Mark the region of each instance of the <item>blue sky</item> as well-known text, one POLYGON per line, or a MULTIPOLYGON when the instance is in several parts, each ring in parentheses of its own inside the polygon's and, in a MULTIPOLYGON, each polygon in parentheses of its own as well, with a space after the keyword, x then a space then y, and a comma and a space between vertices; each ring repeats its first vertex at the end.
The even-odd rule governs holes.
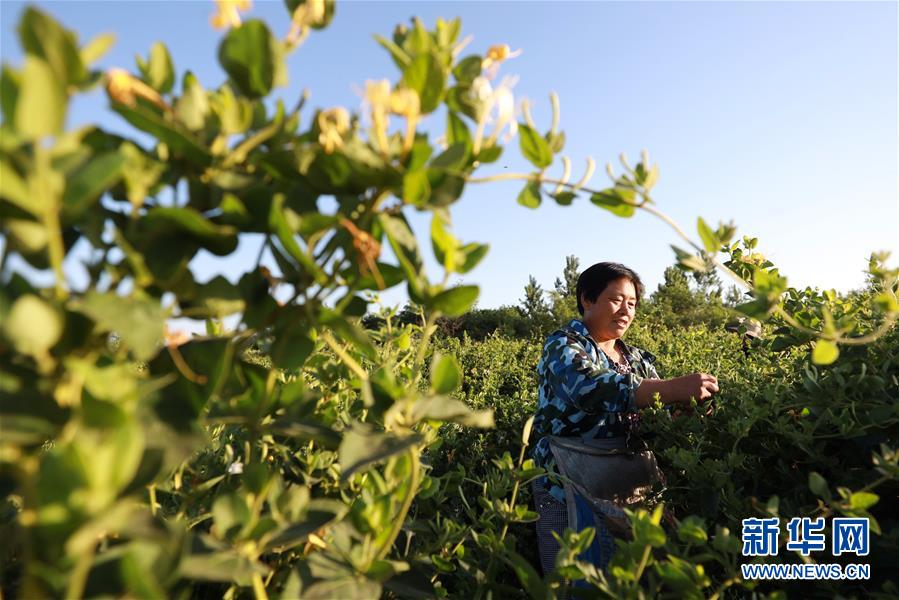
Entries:
MULTIPOLYGON (((518 75, 515 96, 530 98, 539 127, 549 127, 548 91, 560 93, 566 152, 579 167, 589 154, 600 164, 593 186, 607 186, 602 165, 624 152, 635 159, 645 147, 662 173, 654 195, 659 207, 693 234, 697 215, 712 223, 734 219, 741 233, 760 237, 759 249, 777 263, 793 285, 843 289, 859 287, 870 251, 891 249, 899 262, 899 159, 897 149, 897 3, 831 2, 629 2, 625 3, 549 2, 342 2, 330 28, 313 34, 289 60, 290 85, 275 92, 293 104, 303 87, 311 89, 311 106, 358 108, 365 79, 399 78, 391 60, 371 38, 416 15, 432 26, 437 17, 462 16, 464 33, 475 36, 469 50, 482 52, 493 43, 506 43, 523 54, 505 64, 501 73, 518 75)), ((583 199, 568 208, 546 203, 533 212, 516 204, 519 183, 470 186, 453 211, 454 231, 464 241, 490 242, 492 251, 466 281, 481 285, 480 307, 517 303, 530 273, 548 289, 570 253, 579 257, 582 266, 614 259, 633 267, 653 290, 673 258, 669 244, 679 242, 668 227, 648 214, 620 220, 583 199)), ((116 31, 119 40, 100 65, 134 68, 134 53, 146 54, 156 39, 167 43, 179 73, 189 66, 206 87, 216 87, 225 77, 215 58, 220 33, 208 25, 213 2, 102 2, 62 1, 36 3, 81 34, 82 41, 100 32, 116 31)), ((253 263, 260 240, 243 240, 236 256, 225 260, 200 255, 191 266, 201 282, 220 272, 230 277, 253 263)), ((76 101, 69 115, 69 126, 95 122, 113 130, 130 131, 119 117, 108 112, 104 95, 97 91, 76 101)), ((0 48, 3 60, 17 65, 21 57, 14 28, 24 3, 2 1, 0 48)), ((256 2, 249 16, 265 19, 280 36, 290 28, 282 1, 256 2)), ((515 146, 495 169, 526 170, 515 146)), ((410 210, 411 220, 424 241, 429 220, 410 210)), ((404 302, 405 291, 397 288, 383 295, 387 302, 404 302)), ((441 274, 427 244, 428 272, 434 280, 441 274)), ((68 264, 72 278, 79 278, 77 260, 68 264)), ((437 132, 442 125, 433 118, 427 126, 437 132)))

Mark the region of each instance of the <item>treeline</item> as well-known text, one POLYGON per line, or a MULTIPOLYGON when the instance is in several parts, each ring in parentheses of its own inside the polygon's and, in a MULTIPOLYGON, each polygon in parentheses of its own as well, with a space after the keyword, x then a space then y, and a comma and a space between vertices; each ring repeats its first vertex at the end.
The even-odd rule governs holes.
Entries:
MULTIPOLYGON (((477 340, 483 340, 494 334, 518 340, 541 339, 563 323, 578 317, 576 294, 577 278, 582 266, 576 256, 567 256, 562 270, 550 289, 545 289, 531 274, 517 304, 504 305, 497 308, 475 308, 460 317, 439 319, 437 333, 440 337, 477 340)), ((712 328, 721 328, 733 321, 732 308, 747 299, 735 285, 726 289, 716 273, 687 273, 676 266, 670 266, 665 269, 663 282, 653 291, 641 299, 637 320, 652 328, 674 329, 701 325, 712 328)), ((394 325, 422 324, 422 311, 412 303, 408 303, 391 318, 394 325)), ((368 314, 362 320, 367 329, 379 329, 385 322, 384 314, 368 314)))

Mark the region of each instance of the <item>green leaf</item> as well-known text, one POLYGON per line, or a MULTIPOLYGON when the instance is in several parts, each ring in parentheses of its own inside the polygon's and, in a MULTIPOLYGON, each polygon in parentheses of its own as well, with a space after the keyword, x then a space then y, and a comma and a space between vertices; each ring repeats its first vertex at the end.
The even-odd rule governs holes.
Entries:
POLYGON ((323 308, 320 314, 320 319, 322 324, 330 328, 341 338, 352 344, 356 350, 372 361, 376 361, 380 359, 377 349, 376 349, 366 331, 355 322, 352 322, 339 313, 323 308))
POLYGON ((879 294, 874 297, 874 302, 880 310, 886 313, 894 313, 899 312, 899 302, 895 293, 885 292, 879 294))
MULTIPOLYGON (((397 266, 379 261, 376 263, 384 284, 384 289, 390 288, 404 281, 405 279, 403 270, 397 266)), ((349 267, 341 272, 343 277, 353 277, 355 282, 356 289, 360 290, 371 289, 369 290, 381 289, 379 283, 372 273, 360 277, 354 273, 354 267, 349 267)))
POLYGON ((272 36, 266 24, 259 20, 249 20, 229 32, 221 43, 218 56, 220 63, 240 92, 250 98, 259 98, 268 95, 274 85, 277 63, 284 59, 275 51, 277 42, 272 36))
POLYGON ((40 356, 47 352, 61 337, 63 330, 63 321, 58 311, 48 303, 36 295, 27 294, 18 298, 13 305, 8 315, 3 320, 2 326, 4 335, 20 353, 33 356, 40 356))
POLYGON ((372 464, 383 460, 406 450, 421 441, 421 436, 412 434, 401 437, 391 433, 377 431, 373 425, 365 423, 355 423, 345 433, 338 451, 340 465, 342 470, 341 479, 345 481, 355 473, 372 464))
POLYGON ((226 225, 217 225, 192 208, 184 207, 157 207, 150 208, 143 219, 143 224, 155 232, 166 232, 184 234, 194 239, 212 253, 221 256, 228 255, 236 249, 238 242, 236 228, 226 225))
POLYGON ((303 516, 302 521, 283 527, 275 532, 273 536, 266 544, 266 549, 281 552, 294 547, 306 541, 309 535, 317 531, 332 521, 340 514, 338 506, 330 507, 313 505, 303 516))
POLYGON ((210 109, 206 91, 202 87, 192 72, 188 71, 184 76, 182 84, 182 95, 176 102, 174 109, 179 120, 187 127, 192 130, 201 130, 204 126, 206 117, 210 109))
POLYGON ((568 206, 572 204, 574 199, 578 196, 573 192, 567 191, 562 191, 552 195, 552 196, 560 206, 568 206))
POLYGON ((199 285, 191 302, 202 306, 217 318, 223 318, 232 314, 243 311, 245 307, 245 302, 238 288, 223 276, 219 275, 204 284, 199 285))
POLYGON ((464 144, 467 148, 471 148, 471 134, 465 122, 454 112, 448 110, 447 117, 446 137, 448 145, 460 144, 464 144))
POLYGON ((307 600, 329 600, 338 598, 342 600, 369 600, 382 597, 382 588, 381 584, 373 580, 356 576, 330 578, 318 580, 307 588, 303 589, 302 599, 307 600))
POLYGON ((441 312, 445 315, 451 317, 459 316, 469 311, 477 299, 479 291, 478 286, 472 285, 460 285, 441 292, 433 297, 429 303, 432 308, 441 312))
MULTIPOLYGON (((523 428, 521 438, 523 446, 528 446, 533 426, 534 416, 532 415, 527 419, 523 428)), ((526 463, 524 466, 527 466, 527 460, 526 463)))
POLYGON ((431 420, 457 423, 468 427, 491 428, 495 425, 492 410, 473 410, 464 402, 446 396, 438 395, 419 398, 413 406, 412 417, 414 421, 431 420))
POLYGON ((454 355, 443 355, 435 353, 431 369, 431 384, 433 391, 437 394, 448 394, 455 391, 461 386, 462 378, 461 368, 454 355))
POLYGON ((282 369, 300 369, 311 354, 315 345, 306 333, 297 327, 292 326, 279 329, 276 333, 276 339, 272 345, 270 354, 275 367, 282 369))
POLYGON ((404 70, 402 80, 406 87, 416 91, 419 95, 421 113, 426 114, 434 111, 441 102, 446 84, 447 74, 440 61, 433 53, 427 52, 415 56, 411 62, 404 70))
POLYGON ((77 47, 75 34, 61 26, 55 19, 43 12, 32 7, 28 7, 23 14, 18 26, 18 30, 22 46, 28 56, 43 59, 53 74, 58 85, 62 89, 69 85, 76 85, 82 82, 87 74, 77 47))
POLYGON ((664 547, 666 540, 666 536, 662 527, 652 521, 648 515, 640 514, 633 522, 634 542, 638 544, 648 544, 655 548, 664 547))
POLYGON ((94 37, 80 49, 80 57, 83 64, 87 66, 92 64, 104 56, 116 41, 116 35, 113 33, 100 34, 94 37))
POLYGON ((405 69, 411 62, 411 58, 408 53, 395 43, 394 42, 376 34, 374 38, 377 42, 389 52, 395 63, 400 69, 405 69))
POLYGON ((429 143, 426 135, 418 134, 409 155, 406 167, 407 171, 409 172, 418 170, 425 166, 428 160, 431 156, 433 152, 433 148, 429 143))
POLYGON ((671 247, 675 253, 678 263, 678 265, 688 270, 699 271, 705 271, 707 267, 705 261, 699 256, 691 254, 673 245, 671 247))
POLYGON ((427 284, 422 261, 416 239, 404 217, 389 215, 385 213, 381 213, 378 218, 389 240, 391 247, 399 262, 407 278, 411 295, 417 296, 412 300, 418 302, 423 301, 427 284))
POLYGON ((482 147, 476 157, 477 161, 483 164, 487 164, 495 162, 500 158, 503 152, 503 146, 496 144, 490 146, 482 147))
POLYGON ((435 210, 431 225, 431 236, 432 246, 435 256, 448 272, 454 272, 457 265, 457 255, 456 251, 459 246, 459 241, 446 229, 447 219, 444 212, 435 210))
POLYGON ((8 201, 26 212, 38 217, 42 214, 38 203, 32 201, 25 181, 16 171, 12 165, 12 163, 4 158, 0 160, 0 197, 8 201))
POLYGON ((529 596, 533 599, 540 600, 556 596, 551 591, 547 584, 532 565, 518 553, 511 550, 506 550, 501 555, 504 561, 510 565, 515 573, 523 589, 527 591, 529 596))
POLYGON ((80 219, 84 214, 99 198, 101 194, 115 185, 122 178, 122 168, 125 163, 125 156, 115 150, 94 156, 87 164, 68 179, 63 199, 63 210, 64 220, 73 221, 80 219))
POLYGON ((854 492, 850 498, 850 508, 857 510, 865 510, 873 506, 879 502, 879 495, 869 492, 854 492))
POLYGON ((174 67, 170 55, 166 46, 160 42, 155 42, 151 48, 149 57, 147 62, 139 61, 138 66, 142 73, 144 79, 152 88, 163 94, 170 92, 173 86, 175 77, 174 67))
POLYGON ((779 297, 786 289, 787 282, 785 278, 778 275, 776 270, 767 271, 760 268, 754 270, 753 279, 754 291, 760 295, 772 298, 779 297))
POLYGON ((165 143, 173 153, 180 154, 184 156, 194 163, 201 166, 210 166, 212 158, 207 148, 198 143, 189 132, 180 124, 166 119, 152 110, 139 106, 132 108, 119 103, 113 103, 113 109, 123 117, 132 125, 139 129, 157 137, 160 141, 165 143))
POLYGON ((30 140, 38 139, 44 136, 57 134, 63 129, 65 119, 67 99, 65 90, 62 86, 63 80, 59 79, 47 62, 29 54, 26 58, 20 81, 19 94, 15 104, 15 125, 17 133, 30 140))
POLYGON ((178 567, 178 572, 181 577, 194 580, 224 582, 230 583, 244 581, 250 581, 253 573, 265 573, 262 567, 252 562, 244 556, 230 550, 220 552, 197 554, 189 554, 182 559, 178 567))
POLYGON ((296 261, 316 282, 323 283, 327 280, 327 277, 315 260, 300 247, 294 236, 294 230, 287 221, 286 214, 293 214, 292 211, 287 212, 284 208, 285 195, 279 193, 274 196, 269 212, 268 227, 276 236, 281 245, 288 255, 296 261))
POLYGON ((453 74, 457 82, 461 84, 471 84, 481 73, 481 67, 483 60, 481 56, 477 55, 469 55, 458 62, 453 70, 453 74))
POLYGON ((464 167, 469 157, 469 149, 465 143, 453 143, 444 151, 432 160, 431 166, 435 168, 451 170, 459 170, 464 167))
POLYGON ((809 489, 817 496, 824 499, 829 502, 831 498, 831 496, 828 485, 824 477, 818 473, 813 471, 814 472, 809 473, 808 481, 809 489))
POLYGON ((17 102, 20 93, 21 79, 21 73, 14 70, 4 63, 0 68, 0 110, 4 122, 14 122, 17 102))
POLYGON ((546 140, 533 129, 524 123, 519 123, 519 141, 521 151, 524 157, 538 168, 543 169, 547 167, 551 164, 553 156, 549 145, 546 140))
POLYGON ((539 207, 541 203, 541 188, 539 183, 531 181, 526 183, 526 184, 518 196, 517 202, 522 205, 529 208, 535 209, 539 207))
POLYGON ((100 331, 113 332, 121 337, 125 346, 131 349, 138 360, 148 360, 154 356, 162 339, 165 313, 158 300, 150 298, 122 297, 112 293, 90 292, 77 307, 79 311, 87 315, 96 322, 100 331))
POLYGON ((816 341, 812 353, 812 360, 814 364, 821 365, 829 365, 836 361, 839 355, 839 350, 836 344, 828 340, 820 340, 816 341))
POLYGON ((678 537, 682 542, 692 544, 703 544, 708 540, 708 536, 701 518, 691 515, 680 522, 678 529, 678 537))
POLYGON ((592 203, 605 209, 620 217, 628 218, 634 215, 635 211, 634 200, 635 202, 635 191, 624 188, 614 187, 592 194, 590 200, 592 203))
POLYGON ((426 170, 416 170, 418 171, 407 172, 403 177, 403 200, 408 203, 421 208, 425 207, 431 195, 431 190, 429 181, 426 170))
POLYGON ((457 253, 463 257, 461 264, 457 264, 456 271, 462 274, 467 273, 477 266, 486 255, 489 249, 489 245, 485 244, 479 244, 474 242, 465 245, 458 249, 457 253))
POLYGON ((717 254, 722 245, 716 234, 706 223, 700 216, 697 222, 697 229, 701 239, 707 252, 712 255, 717 254))
POLYGON ((555 134, 547 133, 545 137, 553 154, 557 154, 563 150, 565 143, 566 137, 564 132, 559 132, 555 134))

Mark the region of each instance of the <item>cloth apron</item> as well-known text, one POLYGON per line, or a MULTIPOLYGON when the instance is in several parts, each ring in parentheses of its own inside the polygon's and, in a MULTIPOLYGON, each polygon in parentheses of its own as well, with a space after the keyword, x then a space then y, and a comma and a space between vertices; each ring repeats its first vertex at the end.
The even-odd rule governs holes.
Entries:
MULTIPOLYGON (((567 527, 579 532, 587 527, 595 527, 598 531, 592 545, 580 558, 602 568, 607 566, 614 548, 610 536, 628 539, 630 535, 630 525, 623 508, 634 508, 642 503, 655 483, 664 484, 664 477, 657 465, 655 457, 640 438, 623 436, 601 439, 590 439, 550 436, 550 447, 566 498, 567 527)), ((554 563, 558 545, 552 538, 549 527, 544 527, 542 533, 539 528, 541 563, 546 574, 554 563)), ((548 514, 563 508, 545 506, 547 510, 541 511, 538 505, 538 512, 548 514)), ((539 497, 545 498, 550 495, 542 490, 539 497)), ((564 526, 556 532, 562 534, 564 526)), ((538 495, 535 485, 535 500, 538 495)))

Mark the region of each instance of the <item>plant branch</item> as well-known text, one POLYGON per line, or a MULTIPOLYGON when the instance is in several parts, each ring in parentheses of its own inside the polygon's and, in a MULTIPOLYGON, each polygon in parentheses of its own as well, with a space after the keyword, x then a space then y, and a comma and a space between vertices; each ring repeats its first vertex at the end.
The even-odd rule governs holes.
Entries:
MULTIPOLYGON (((827 339, 835 343, 846 345, 864 345, 878 339, 893 327, 899 315, 890 312, 876 330, 866 335, 849 337, 841 336, 825 336, 819 331, 804 326, 778 304, 773 311, 792 327, 797 330, 820 339, 827 339)), ((587 193, 598 193, 598 191, 579 185, 574 185, 562 179, 547 178, 541 173, 502 173, 484 177, 468 177, 463 173, 459 173, 469 183, 487 183, 497 181, 509 181, 513 180, 530 181, 540 184, 555 184, 560 188, 566 187, 574 191, 582 190, 587 193)), ((691 239, 675 221, 651 205, 651 201, 646 193, 642 191, 643 201, 633 203, 622 200, 623 203, 645 211, 660 219, 672 228, 678 236, 698 252, 702 252, 703 248, 691 239)), ((752 285, 729 268, 714 256, 707 256, 714 266, 725 273, 739 285, 749 290, 753 289, 752 285)))

